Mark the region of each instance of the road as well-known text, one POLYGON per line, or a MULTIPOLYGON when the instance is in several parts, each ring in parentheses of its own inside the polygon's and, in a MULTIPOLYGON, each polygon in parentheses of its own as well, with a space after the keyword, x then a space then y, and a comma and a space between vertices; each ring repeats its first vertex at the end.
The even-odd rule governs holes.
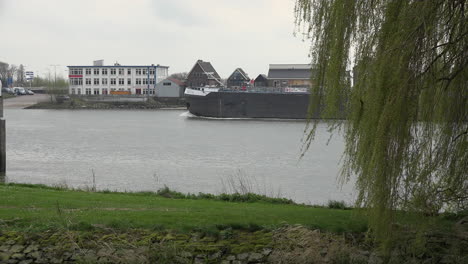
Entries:
POLYGON ((50 96, 46 94, 36 94, 34 95, 25 95, 19 96, 12 98, 4 99, 3 104, 4 108, 24 108, 28 106, 33 105, 37 103, 46 101, 50 100, 50 96))

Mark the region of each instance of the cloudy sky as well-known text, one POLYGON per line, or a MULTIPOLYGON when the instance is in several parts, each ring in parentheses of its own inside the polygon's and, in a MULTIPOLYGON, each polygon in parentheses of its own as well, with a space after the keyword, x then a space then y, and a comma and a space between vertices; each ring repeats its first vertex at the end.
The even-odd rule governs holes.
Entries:
POLYGON ((251 77, 255 77, 260 73, 267 73, 269 63, 308 63, 309 43, 303 41, 301 35, 294 37, 294 0, 0 0, 0 60, 12 64, 25 64, 27 70, 32 70, 40 76, 54 69, 49 65, 59 65, 56 72, 66 75, 66 65, 91 65, 93 60, 104 59, 106 66, 117 62, 123 65, 139 65, 158 64, 170 66, 169 73, 189 71, 197 59, 210 61, 224 79, 236 68, 241 66, 251 77))

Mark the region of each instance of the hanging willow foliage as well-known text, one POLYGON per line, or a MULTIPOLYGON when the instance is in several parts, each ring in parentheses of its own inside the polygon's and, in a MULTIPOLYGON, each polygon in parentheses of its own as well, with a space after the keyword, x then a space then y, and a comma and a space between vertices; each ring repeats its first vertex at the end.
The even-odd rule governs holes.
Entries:
MULTIPOLYGON (((311 58, 318 68, 318 74, 314 75, 312 93, 325 108, 321 110, 324 117, 337 116, 341 102, 346 102, 346 122, 339 126, 344 132, 346 142, 342 172, 343 179, 349 180, 351 175, 357 175, 358 205, 368 208, 370 226, 378 238, 384 238, 390 235, 395 209, 423 213, 435 213, 441 210, 466 211, 468 198, 468 39, 468 5, 465 0, 398 1, 382 0, 297 0, 295 10, 297 31, 304 31, 311 40, 311 58), (347 70, 353 67, 354 83, 351 88, 346 88, 347 70)), ((308 139, 312 140, 316 129, 311 129, 308 139)))

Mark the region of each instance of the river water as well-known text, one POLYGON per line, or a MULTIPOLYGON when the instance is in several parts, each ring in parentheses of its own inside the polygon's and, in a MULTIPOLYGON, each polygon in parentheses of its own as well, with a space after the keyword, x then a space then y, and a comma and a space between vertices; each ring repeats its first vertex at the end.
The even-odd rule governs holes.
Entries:
POLYGON ((64 185, 75 188, 91 188, 95 183, 96 188, 123 191, 154 191, 166 185, 171 188, 186 193, 218 193, 240 188, 236 183, 239 179, 247 185, 245 189, 272 196, 280 196, 311 204, 323 204, 332 199, 351 202, 353 198, 351 183, 339 188, 337 183, 338 165, 344 146, 342 136, 334 135, 330 141, 325 124, 319 126, 316 139, 304 157, 300 158, 305 121, 227 120, 218 120, 187 117, 185 111, 177 110, 144 111, 118 110, 84 110, 80 111, 5 109, 7 129, 7 182, 36 183, 51 185, 64 185))

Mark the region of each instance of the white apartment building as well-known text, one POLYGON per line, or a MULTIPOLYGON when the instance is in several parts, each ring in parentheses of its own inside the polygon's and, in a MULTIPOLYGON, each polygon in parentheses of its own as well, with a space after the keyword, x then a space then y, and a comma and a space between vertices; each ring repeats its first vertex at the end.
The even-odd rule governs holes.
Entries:
POLYGON ((168 77, 168 66, 154 65, 129 66, 121 65, 117 63, 112 66, 104 66, 102 62, 91 66, 68 66, 69 76, 69 93, 72 95, 110 95, 114 94, 123 95, 127 94, 138 95, 147 94, 149 89, 149 94, 155 94, 155 88, 157 83, 168 77))

